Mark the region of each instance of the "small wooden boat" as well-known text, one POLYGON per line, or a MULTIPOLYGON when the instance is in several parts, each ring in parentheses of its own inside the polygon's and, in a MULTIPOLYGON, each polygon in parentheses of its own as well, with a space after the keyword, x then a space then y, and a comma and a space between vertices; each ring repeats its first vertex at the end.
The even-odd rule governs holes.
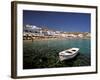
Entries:
POLYGON ((79 48, 72 48, 65 50, 59 53, 60 62, 61 61, 71 59, 75 57, 78 53, 79 52, 79 48))

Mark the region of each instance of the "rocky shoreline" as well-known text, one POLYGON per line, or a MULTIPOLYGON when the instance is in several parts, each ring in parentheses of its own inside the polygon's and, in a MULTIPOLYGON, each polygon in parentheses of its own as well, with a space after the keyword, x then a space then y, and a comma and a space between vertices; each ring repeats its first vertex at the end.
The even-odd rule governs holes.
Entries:
POLYGON ((24 42, 31 41, 38 41, 51 40, 65 40, 76 39, 74 40, 79 39, 90 39, 90 37, 85 37, 79 38, 80 37, 75 38, 71 38, 73 37, 69 38, 65 38, 59 37, 61 38, 33 38, 23 39, 24 42))

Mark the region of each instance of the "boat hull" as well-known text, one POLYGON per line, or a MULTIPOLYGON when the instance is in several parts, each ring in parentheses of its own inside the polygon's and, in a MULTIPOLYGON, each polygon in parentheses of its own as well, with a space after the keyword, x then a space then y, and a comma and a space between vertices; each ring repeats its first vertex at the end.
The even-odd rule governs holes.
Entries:
POLYGON ((67 60, 74 58, 78 53, 79 49, 77 49, 75 53, 74 51, 74 54, 68 55, 66 55, 66 53, 62 55, 61 54, 62 52, 59 53, 59 57, 60 61, 67 60))
POLYGON ((60 61, 67 60, 74 58, 77 54, 78 52, 76 54, 72 55, 65 56, 63 55, 59 55, 60 61))

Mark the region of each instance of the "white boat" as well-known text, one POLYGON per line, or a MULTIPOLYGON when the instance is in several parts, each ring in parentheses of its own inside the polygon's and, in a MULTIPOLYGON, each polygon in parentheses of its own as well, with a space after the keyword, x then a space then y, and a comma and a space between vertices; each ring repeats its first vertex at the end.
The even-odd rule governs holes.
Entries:
POLYGON ((78 53, 79 52, 79 48, 72 48, 65 50, 59 53, 60 62, 61 61, 71 59, 75 57, 78 53))

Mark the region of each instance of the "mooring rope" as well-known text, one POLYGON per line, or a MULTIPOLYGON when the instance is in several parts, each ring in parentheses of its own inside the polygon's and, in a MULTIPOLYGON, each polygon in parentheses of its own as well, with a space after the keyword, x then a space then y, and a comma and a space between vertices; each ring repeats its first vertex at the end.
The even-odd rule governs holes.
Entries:
POLYGON ((60 62, 59 58, 56 62, 57 63, 55 63, 49 67, 51 67, 54 66, 60 62))

